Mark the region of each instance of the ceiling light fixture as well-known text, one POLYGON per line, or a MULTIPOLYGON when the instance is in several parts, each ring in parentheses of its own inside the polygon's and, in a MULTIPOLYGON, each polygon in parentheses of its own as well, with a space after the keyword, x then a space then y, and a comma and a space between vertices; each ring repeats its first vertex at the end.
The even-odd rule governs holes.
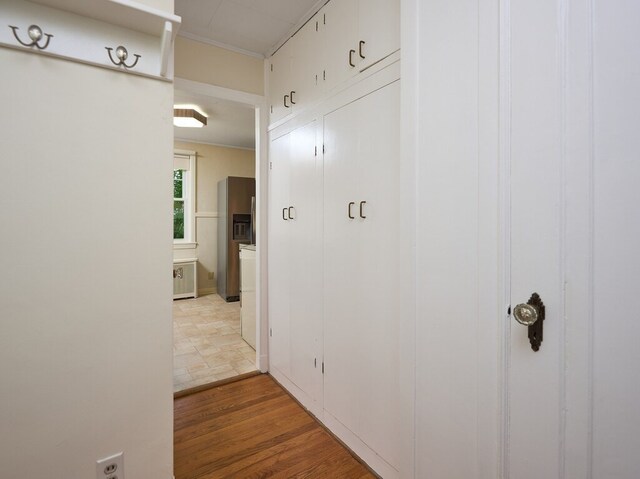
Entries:
POLYGON ((174 108, 174 115, 173 122, 175 126, 180 127, 201 127, 206 126, 207 122, 207 117, 201 113, 194 109, 190 108, 174 108))

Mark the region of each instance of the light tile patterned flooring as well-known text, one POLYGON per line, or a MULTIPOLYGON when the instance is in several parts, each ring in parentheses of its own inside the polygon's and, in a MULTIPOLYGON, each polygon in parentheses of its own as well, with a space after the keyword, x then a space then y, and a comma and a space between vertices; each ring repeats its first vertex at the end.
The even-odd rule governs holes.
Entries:
POLYGON ((242 374, 255 370, 255 352, 240 336, 240 302, 226 303, 217 293, 193 299, 173 300, 174 346, 174 392, 180 391, 242 374))

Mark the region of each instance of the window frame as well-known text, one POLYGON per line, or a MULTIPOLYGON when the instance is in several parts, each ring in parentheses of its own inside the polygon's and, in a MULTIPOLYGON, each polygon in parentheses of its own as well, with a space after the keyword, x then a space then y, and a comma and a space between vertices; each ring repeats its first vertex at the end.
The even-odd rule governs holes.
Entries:
MULTIPOLYGON (((184 216, 184 238, 173 240, 174 249, 193 249, 198 245, 195 241, 195 219, 196 197, 196 151, 180 150, 176 149, 174 152, 174 166, 173 170, 179 169, 183 170, 183 186, 184 216), (178 167, 184 166, 185 160, 188 161, 188 169, 178 167)), ((172 212, 173 210, 173 195, 172 197, 172 212)), ((173 182, 172 184, 172 195, 173 193, 173 182)))

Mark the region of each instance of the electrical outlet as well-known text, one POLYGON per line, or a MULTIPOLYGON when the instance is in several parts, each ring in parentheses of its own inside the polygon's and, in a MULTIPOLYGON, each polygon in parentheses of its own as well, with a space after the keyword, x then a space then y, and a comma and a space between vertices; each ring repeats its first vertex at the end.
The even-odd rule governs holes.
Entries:
POLYGON ((96 479, 125 479, 124 472, 124 453, 121 452, 109 457, 98 460, 96 464, 96 479))
POLYGON ((213 280, 214 278, 214 272, 209 272, 208 275, 208 280, 213 280))

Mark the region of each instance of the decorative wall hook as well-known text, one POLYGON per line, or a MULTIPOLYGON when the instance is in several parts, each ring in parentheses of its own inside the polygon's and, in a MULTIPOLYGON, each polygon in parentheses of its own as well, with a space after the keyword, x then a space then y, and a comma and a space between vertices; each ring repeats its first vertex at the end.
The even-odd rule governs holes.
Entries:
POLYGON ((28 31, 28 35, 31 40, 31 43, 26 43, 20 39, 17 33, 18 27, 9 25, 12 30, 14 36, 18 42, 22 45, 26 47, 35 47, 41 50, 45 50, 49 45, 50 39, 54 36, 51 34, 44 34, 41 28, 37 25, 33 25, 29 26, 28 31), (46 36, 46 40, 43 45, 40 45, 40 40, 44 37, 42 36, 46 36))
POLYGON ((105 47, 108 52, 109 58, 114 65, 119 66, 123 66, 128 69, 134 68, 141 56, 142 55, 134 54, 135 59, 132 64, 128 65, 125 62, 129 55, 127 49, 123 46, 118 46, 115 51, 115 54, 117 58, 117 61, 113 58, 111 53, 113 49, 109 47, 105 47))

